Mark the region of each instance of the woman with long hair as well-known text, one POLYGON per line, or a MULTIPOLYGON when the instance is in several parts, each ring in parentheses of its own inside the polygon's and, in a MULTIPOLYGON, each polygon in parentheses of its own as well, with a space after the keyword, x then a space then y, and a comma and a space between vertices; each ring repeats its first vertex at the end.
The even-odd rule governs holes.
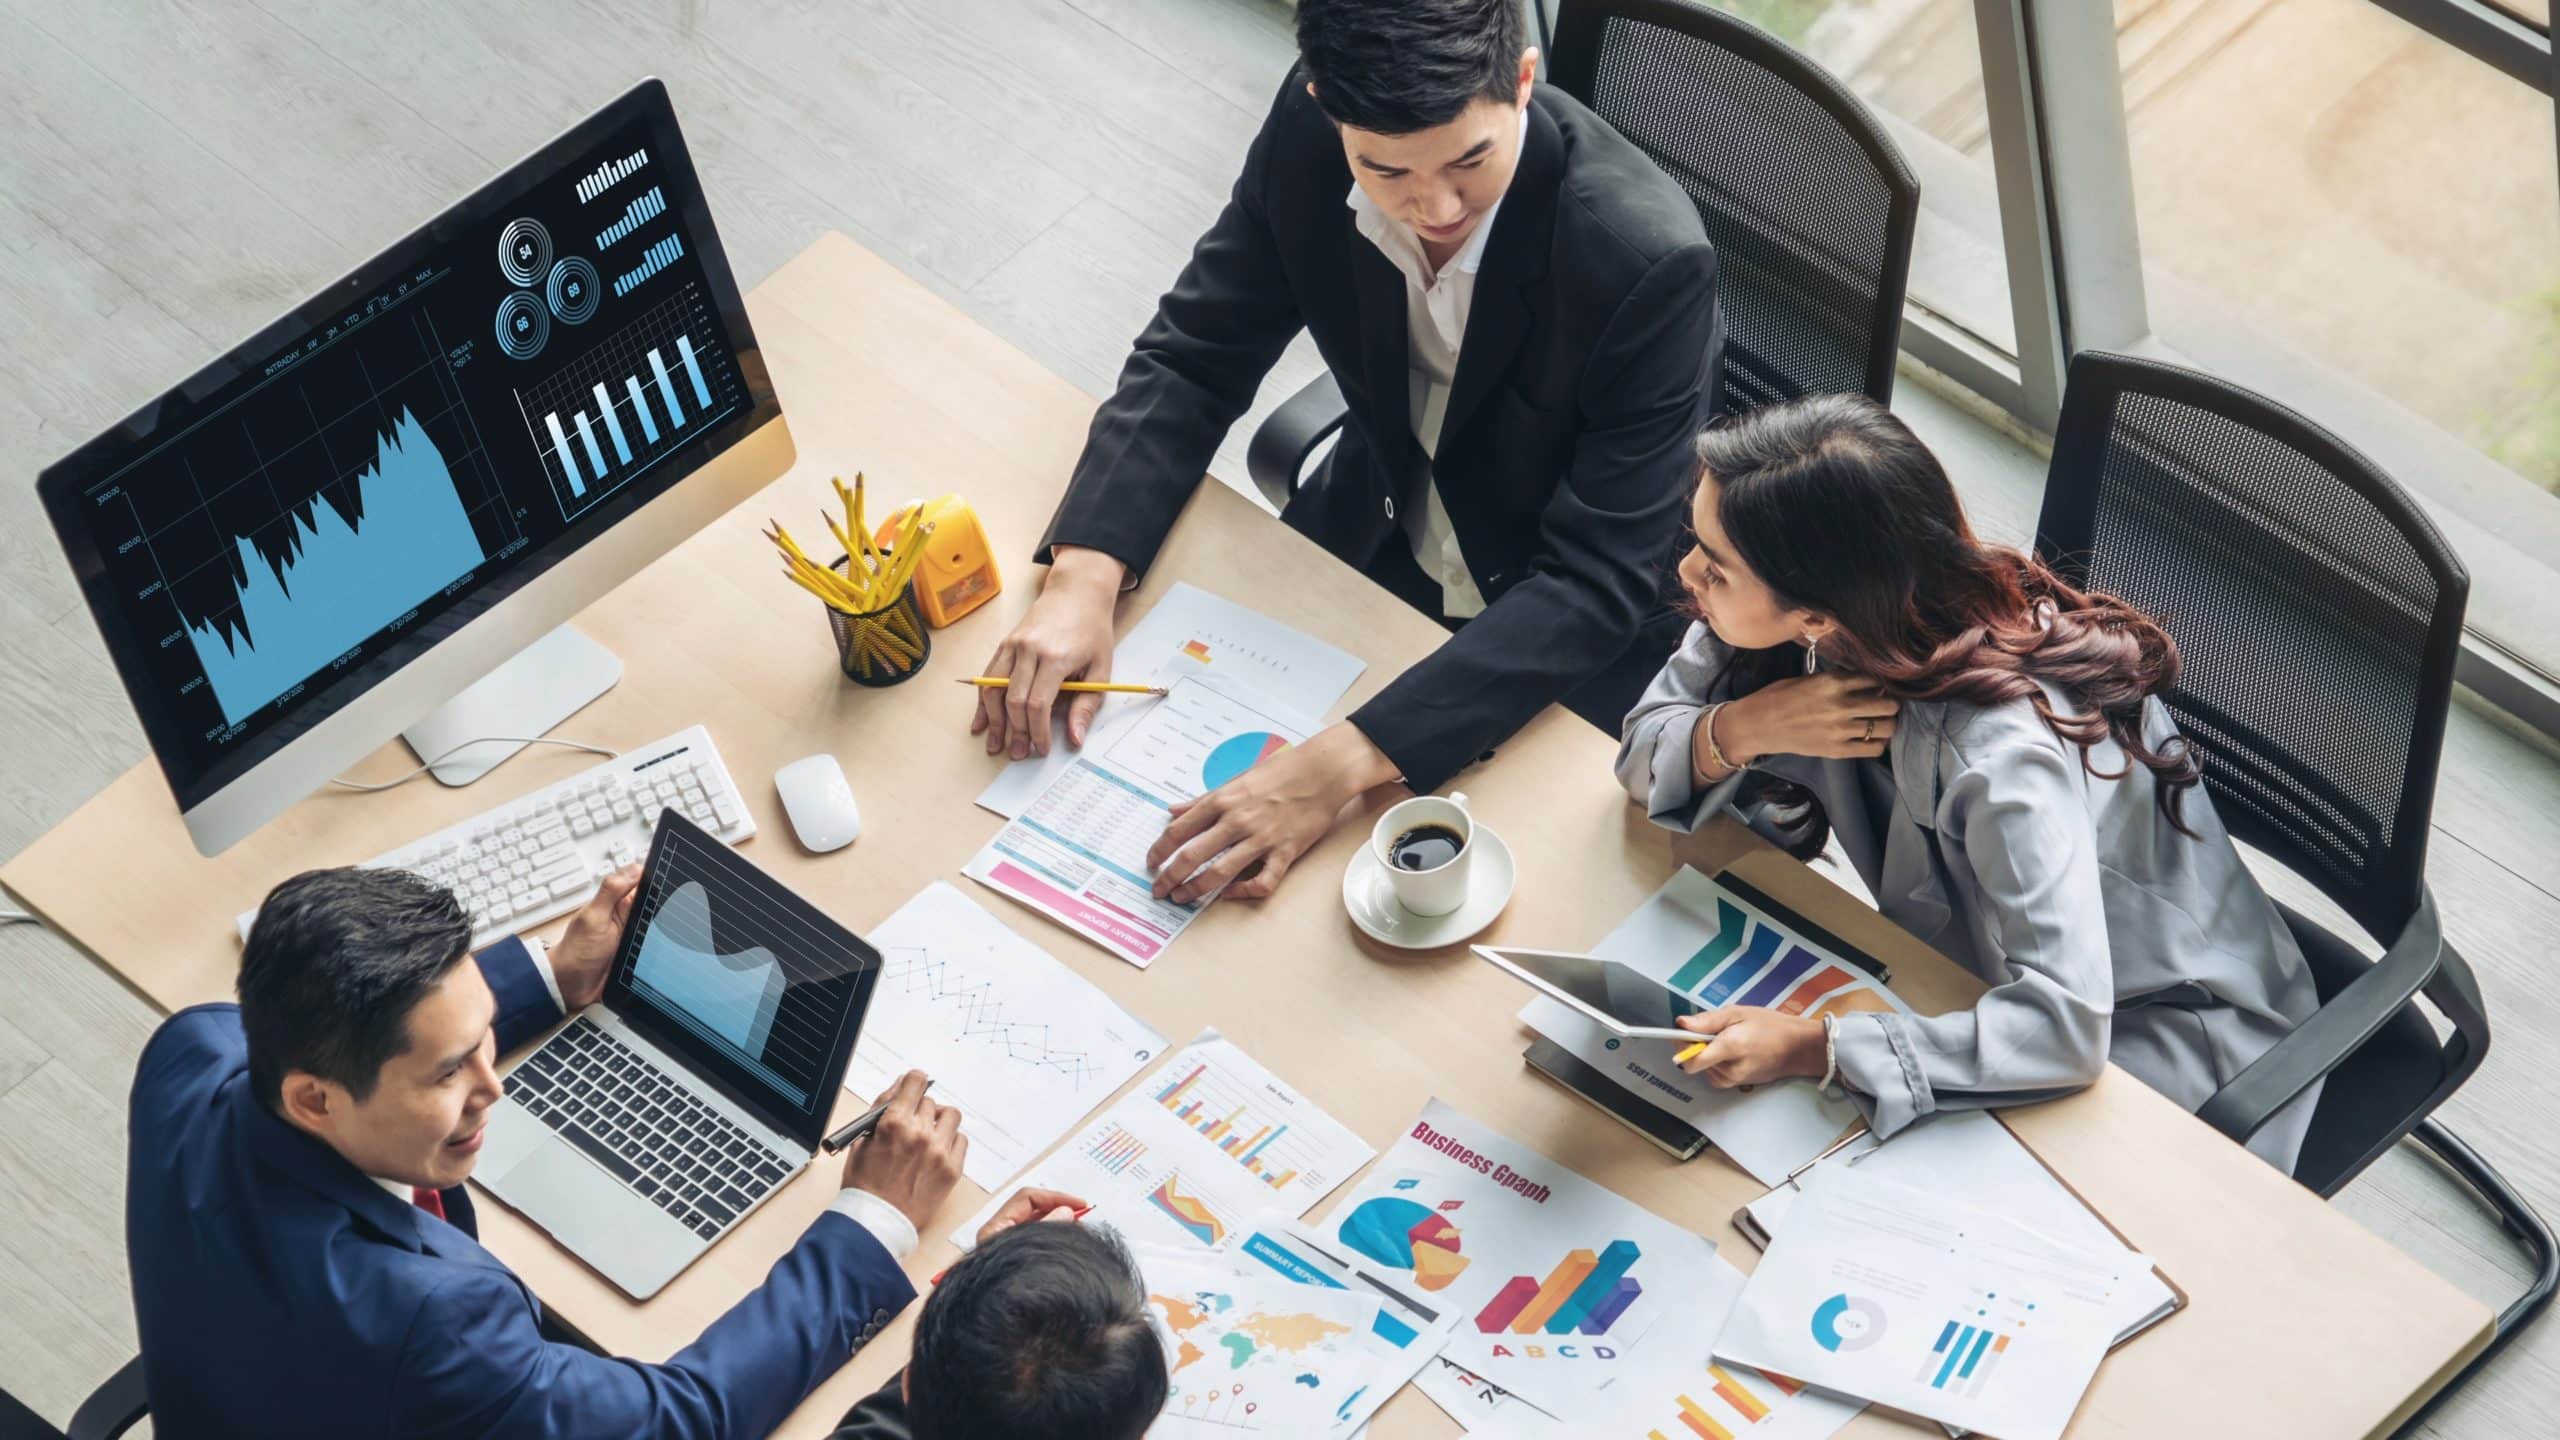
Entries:
MULTIPOLYGON (((1617 774, 1655 821, 1685 832, 1732 804, 1769 840, 1808 858, 1834 836, 1886 915, 1991 986, 1972 1008, 1932 1018, 1868 1012, 1816 1019, 1733 1005, 1682 1022, 1712 1041, 1687 1067, 1720 1087, 1802 1077, 1843 1085, 1886 1137, 1932 1111, 2019 1104, 2087 1086, 2109 1058, 2192 1111, 2316 1008, 2315 988, 2297 945, 2216 818, 2194 757, 2157 696, 2177 680, 2178 650, 2158 622, 2112 595, 2076 590, 2031 556, 1976 537, 1939 462, 1895 416, 1865 397, 1824 395, 1767 407, 1701 433, 1693 545, 1678 569, 1698 621, 1627 721, 1617 774)), ((2251 1150, 2289 1172, 2318 1093, 2315 1085, 2249 1138, 2251 1150)))

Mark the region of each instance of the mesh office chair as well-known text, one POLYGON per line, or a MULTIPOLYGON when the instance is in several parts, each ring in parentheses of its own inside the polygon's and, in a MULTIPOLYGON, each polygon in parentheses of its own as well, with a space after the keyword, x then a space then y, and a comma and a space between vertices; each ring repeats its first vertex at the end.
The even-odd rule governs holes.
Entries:
POLYGON ((116 1440, 144 1418, 147 1402, 140 1359, 136 1357, 100 1386, 78 1409, 66 1430, 57 1430, 6 1391, 0 1391, 0 1440, 116 1440))
POLYGON ((2072 361, 2036 541, 2038 553, 2070 582, 2111 592, 2163 619, 2184 660, 2179 685, 2164 701, 2200 754, 2207 789, 2228 831, 2318 887, 2385 949, 2378 961, 2287 907, 2283 912, 2313 971, 2321 1009, 2204 1104, 2198 1118, 2241 1141, 2314 1081, 2326 1077, 2294 1174, 2323 1197, 2334 1194, 2404 1136, 2414 1137, 2475 1189, 2537 1263, 2537 1280, 2499 1318, 2493 1343, 2437 1397, 2447 1394, 2550 1302, 2560 1269, 2551 1229, 2492 1167, 2430 1116, 2485 1058, 2491 1031, 2469 965, 2444 939, 2423 866, 2468 587, 2467 571, 2428 520, 2390 478, 2325 430, 2273 402, 2205 375, 2129 356, 2084 351, 2072 361), (2413 1001, 2421 992, 2453 1028, 2442 1041, 2413 1001))
MULTIPOLYGON (((1719 258, 1718 298, 1727 327, 1724 410, 1734 413, 1800 394, 1860 392, 1890 402, 1919 198, 1918 181, 1880 125, 1846 86, 1768 33, 1694 0, 1564 0, 1548 62, 1550 81, 1596 111, 1643 150, 1692 197, 1719 258)), ((1330 374, 1320 376, 1271 415, 1249 443, 1248 468, 1260 492, 1277 507, 1286 503, 1309 456, 1341 423, 1345 401, 1330 374)))

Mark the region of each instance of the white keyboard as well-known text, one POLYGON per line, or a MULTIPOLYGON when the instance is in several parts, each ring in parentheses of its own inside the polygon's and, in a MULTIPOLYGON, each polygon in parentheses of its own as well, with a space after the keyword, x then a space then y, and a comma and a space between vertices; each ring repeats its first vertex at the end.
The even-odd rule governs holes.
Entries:
MULTIPOLYGON (((671 807, 731 846, 756 834, 755 824, 706 729, 696 726, 654 744, 627 750, 618 757, 366 862, 369 868, 404 868, 453 889, 474 924, 474 950, 577 909, 596 893, 602 875, 646 856, 659 814, 671 807)), ((236 918, 244 943, 258 912, 253 909, 236 918)))

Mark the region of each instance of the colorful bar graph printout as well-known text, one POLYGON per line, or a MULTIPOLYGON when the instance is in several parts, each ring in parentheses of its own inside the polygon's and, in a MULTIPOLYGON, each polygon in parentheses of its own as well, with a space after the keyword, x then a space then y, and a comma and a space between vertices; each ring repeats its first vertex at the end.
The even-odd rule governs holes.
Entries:
POLYGON ((1774 1003, 1794 981, 1820 962, 1814 954, 1800 946, 1791 946, 1785 953, 1752 987, 1733 1003, 1744 1006, 1765 1007, 1774 1003))

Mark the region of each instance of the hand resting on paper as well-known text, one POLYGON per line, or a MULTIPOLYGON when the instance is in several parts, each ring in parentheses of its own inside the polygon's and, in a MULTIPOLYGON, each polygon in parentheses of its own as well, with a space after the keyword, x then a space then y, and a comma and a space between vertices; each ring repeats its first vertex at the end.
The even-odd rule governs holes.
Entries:
MULTIPOLYGON (((1126 566, 1101 551, 1061 546, 1034 604, 988 659, 981 674, 1011 679, 1010 687, 976 689, 971 733, 985 736, 987 754, 1009 753, 1015 761, 1050 752, 1053 710, 1065 681, 1110 681, 1115 636, 1114 614, 1126 566)), ((1072 695, 1066 708, 1069 744, 1081 749, 1105 697, 1097 692, 1072 695)))
POLYGON ((1730 1006, 1679 1018, 1676 1025, 1710 1039, 1706 1049, 1680 1066, 1689 1073, 1701 1075, 1719 1089, 1754 1085, 1792 1078, 1820 1078, 1825 1068, 1824 1032, 1821 1020, 1755 1006, 1730 1006))
POLYGON ((1361 731, 1346 722, 1331 725, 1307 742, 1274 755, 1204 797, 1172 806, 1168 827, 1147 853, 1155 897, 1187 904, 1236 881, 1227 894, 1240 900, 1270 896, 1295 861, 1330 831, 1344 807, 1370 789, 1397 779, 1397 767, 1361 731))

